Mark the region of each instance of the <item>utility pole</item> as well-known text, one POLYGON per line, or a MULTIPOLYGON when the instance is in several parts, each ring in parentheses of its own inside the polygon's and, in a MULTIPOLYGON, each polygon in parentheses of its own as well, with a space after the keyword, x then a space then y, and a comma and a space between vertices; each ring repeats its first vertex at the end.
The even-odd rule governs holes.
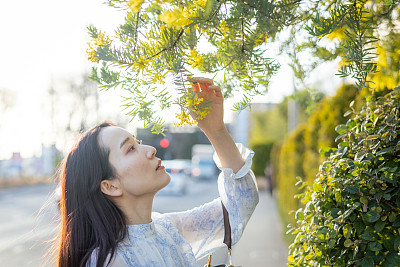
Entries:
MULTIPOLYGON (((289 98, 288 101, 288 133, 292 132, 296 127, 297 125, 297 104, 295 100, 289 98)), ((292 77, 293 83, 293 94, 295 94, 297 92, 295 82, 295 78, 294 73, 292 77)))

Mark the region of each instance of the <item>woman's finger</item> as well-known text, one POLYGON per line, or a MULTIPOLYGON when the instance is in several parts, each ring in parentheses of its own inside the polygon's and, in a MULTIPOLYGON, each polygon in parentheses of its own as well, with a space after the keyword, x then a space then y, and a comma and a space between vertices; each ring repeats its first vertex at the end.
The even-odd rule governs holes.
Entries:
POLYGON ((214 84, 212 79, 201 77, 193 77, 189 80, 192 82, 197 83, 204 83, 208 85, 212 85, 214 84))
MULTIPOLYGON (((199 83, 195 83, 191 85, 193 86, 193 89, 195 91, 200 92, 200 88, 199 83)), ((191 88, 189 88, 188 90, 190 93, 191 89, 191 88)))
POLYGON ((212 86, 207 84, 208 83, 199 83, 201 82, 197 83, 199 85, 201 93, 202 92, 208 92, 209 90, 209 86, 212 86))
POLYGON ((208 85, 208 89, 211 91, 214 91, 215 95, 219 97, 220 97, 224 96, 222 94, 221 88, 218 86, 214 85, 210 85, 209 87, 208 85))

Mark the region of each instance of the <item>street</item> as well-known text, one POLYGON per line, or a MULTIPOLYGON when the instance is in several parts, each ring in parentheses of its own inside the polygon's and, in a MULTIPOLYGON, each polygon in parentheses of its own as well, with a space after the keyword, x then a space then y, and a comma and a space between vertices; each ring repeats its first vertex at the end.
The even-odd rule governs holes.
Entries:
MULTIPOLYGON (((14 188, 0 189, 0 266, 54 266, 46 254, 52 244, 50 240, 56 236, 58 218, 57 209, 51 196, 56 185, 37 185, 14 188)), ((282 239, 282 234, 284 230, 280 224, 274 200, 265 192, 260 192, 260 202, 248 224, 239 243, 233 247, 233 265, 238 266, 251 267, 265 266, 278 267, 287 265, 287 254, 286 247, 282 239)), ((218 196, 216 180, 200 181, 189 181, 187 193, 183 196, 157 195, 154 202, 153 210, 161 213, 167 212, 187 210, 212 200, 218 196)), ((220 264, 227 256, 227 251, 222 249, 214 253, 213 264, 220 264)), ((206 258, 199 261, 200 266, 204 265, 206 258)))

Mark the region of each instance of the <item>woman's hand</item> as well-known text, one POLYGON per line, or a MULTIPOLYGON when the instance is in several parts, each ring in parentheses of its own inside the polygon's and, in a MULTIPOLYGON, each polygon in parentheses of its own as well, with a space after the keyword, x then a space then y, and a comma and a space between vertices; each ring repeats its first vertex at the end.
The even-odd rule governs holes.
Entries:
POLYGON ((200 120, 196 120, 196 115, 195 112, 191 111, 191 115, 198 123, 199 128, 205 133, 213 146, 219 158, 223 168, 231 168, 235 173, 239 171, 245 163, 238 149, 224 124, 223 117, 223 96, 220 88, 214 85, 211 79, 197 77, 190 80, 195 83, 193 86, 194 90, 199 92, 199 97, 203 99, 203 103, 212 102, 210 111, 204 119, 200 120))
POLYGON ((211 109, 205 118, 201 119, 198 119, 196 113, 190 110, 190 114, 194 120, 196 120, 200 129, 206 134, 225 129, 223 118, 223 96, 220 87, 215 85, 214 84, 212 79, 205 78, 199 77, 194 77, 189 80, 194 83, 193 86, 193 90, 199 92, 198 98, 203 98, 202 103, 212 102, 210 107, 211 109))

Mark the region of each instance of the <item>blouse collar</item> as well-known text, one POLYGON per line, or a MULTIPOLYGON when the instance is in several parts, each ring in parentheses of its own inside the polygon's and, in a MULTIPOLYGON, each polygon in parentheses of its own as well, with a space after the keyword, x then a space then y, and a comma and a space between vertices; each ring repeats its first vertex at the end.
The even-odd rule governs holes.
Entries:
POLYGON ((128 233, 130 237, 134 238, 147 237, 151 237, 156 235, 156 230, 153 220, 152 222, 145 224, 141 224, 127 225, 128 233))

